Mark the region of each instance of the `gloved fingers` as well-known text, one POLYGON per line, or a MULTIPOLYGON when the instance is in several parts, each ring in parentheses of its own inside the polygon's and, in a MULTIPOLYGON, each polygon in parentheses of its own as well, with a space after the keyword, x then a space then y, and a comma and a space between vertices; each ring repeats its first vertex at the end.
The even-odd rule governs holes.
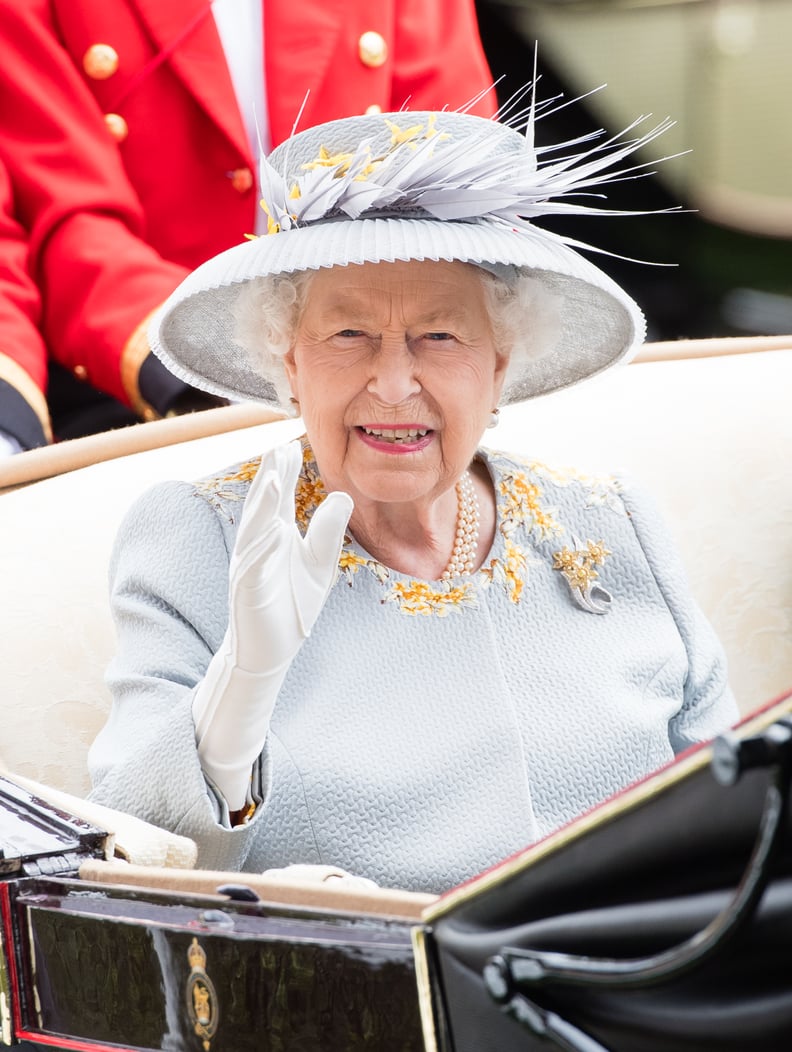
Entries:
POLYGON ((238 543, 235 548, 229 571, 232 585, 238 587, 255 588, 259 586, 262 566, 280 550, 285 551, 288 546, 288 537, 283 537, 287 528, 277 519, 271 519, 267 524, 262 526, 256 534, 251 533, 245 546, 240 551, 238 543))
POLYGON ((293 528, 295 515, 294 494, 302 463, 302 448, 297 441, 270 450, 262 456, 259 468, 249 488, 235 544, 235 562, 237 571, 242 572, 253 560, 258 561, 267 554, 270 545, 278 540, 283 531, 274 527, 279 520, 293 528))
POLYGON ((303 462, 302 446, 299 441, 295 440, 284 445, 277 447, 267 455, 268 462, 277 470, 281 482, 280 489, 280 502, 277 511, 278 517, 284 522, 293 525, 295 521, 295 492, 303 462))
POLYGON ((281 478, 274 466, 263 456, 259 468, 251 483, 246 498, 235 542, 234 553, 237 559, 241 559, 247 550, 259 543, 262 535, 275 518, 281 503, 281 478))
POLYGON ((328 494, 314 512, 304 539, 305 554, 306 562, 320 569, 325 569, 334 576, 348 523, 354 507, 353 499, 346 492, 335 491, 328 494))
POLYGON ((314 513, 305 536, 293 550, 294 560, 292 564, 292 591, 297 600, 296 609, 300 630, 304 638, 308 636, 336 578, 339 557, 347 524, 353 508, 352 498, 344 492, 334 492, 329 494, 314 513))

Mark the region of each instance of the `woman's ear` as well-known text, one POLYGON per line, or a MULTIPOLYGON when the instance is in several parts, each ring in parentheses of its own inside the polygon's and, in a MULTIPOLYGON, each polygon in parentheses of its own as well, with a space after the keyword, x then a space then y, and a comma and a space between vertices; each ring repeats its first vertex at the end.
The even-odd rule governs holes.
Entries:
POLYGON ((510 354, 497 352, 496 357, 493 384, 494 401, 496 405, 499 403, 501 394, 505 383, 510 358, 510 354))
POLYGON ((294 398, 299 400, 298 381, 298 371, 295 359, 293 346, 286 353, 283 358, 284 369, 291 393, 294 398))

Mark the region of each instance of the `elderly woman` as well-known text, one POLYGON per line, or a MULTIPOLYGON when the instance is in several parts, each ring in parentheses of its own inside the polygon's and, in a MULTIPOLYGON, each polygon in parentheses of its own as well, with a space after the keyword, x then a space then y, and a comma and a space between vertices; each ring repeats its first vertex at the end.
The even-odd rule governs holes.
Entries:
POLYGON ((642 314, 624 292, 577 253, 530 222, 533 215, 573 207, 551 199, 591 185, 643 140, 538 166, 529 134, 467 114, 366 115, 299 133, 262 164, 270 233, 211 260, 188 278, 161 310, 152 330, 155 349, 178 377, 216 394, 285 406, 305 420, 305 438, 197 482, 159 485, 134 506, 121 530, 112 565, 112 596, 120 647, 110 675, 115 707, 91 752, 94 798, 195 838, 202 867, 259 870, 298 863, 336 865, 389 886, 436 891, 455 885, 545 834, 729 724, 736 715, 719 644, 689 595, 678 558, 647 498, 622 481, 561 472, 478 446, 501 406, 569 385, 626 358, 643 338, 642 314))

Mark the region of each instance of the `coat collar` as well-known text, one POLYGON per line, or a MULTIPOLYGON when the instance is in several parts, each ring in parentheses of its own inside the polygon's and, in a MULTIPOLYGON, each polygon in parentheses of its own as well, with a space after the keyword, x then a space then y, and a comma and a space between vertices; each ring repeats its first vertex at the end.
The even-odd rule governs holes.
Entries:
POLYGON ((250 148, 220 39, 208 0, 132 0, 156 47, 170 52, 166 62, 212 119, 224 132, 242 156, 251 161, 250 148))

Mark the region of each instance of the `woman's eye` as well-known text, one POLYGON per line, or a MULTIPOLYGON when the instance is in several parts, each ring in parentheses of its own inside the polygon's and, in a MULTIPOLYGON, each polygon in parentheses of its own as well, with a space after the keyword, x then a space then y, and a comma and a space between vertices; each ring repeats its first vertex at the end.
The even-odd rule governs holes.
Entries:
POLYGON ((363 336, 364 334, 362 330, 349 329, 340 330, 336 335, 343 338, 354 338, 363 336))
POLYGON ((455 339, 451 333, 440 331, 442 332, 430 332, 424 335, 426 339, 434 341, 445 341, 455 339))

